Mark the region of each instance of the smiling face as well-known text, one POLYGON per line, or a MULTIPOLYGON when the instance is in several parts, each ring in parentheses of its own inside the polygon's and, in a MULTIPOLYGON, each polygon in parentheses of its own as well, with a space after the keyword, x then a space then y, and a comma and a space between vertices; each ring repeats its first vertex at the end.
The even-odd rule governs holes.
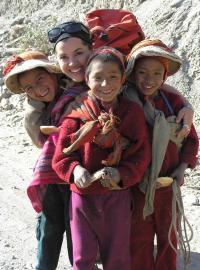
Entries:
POLYGON ((138 88, 138 89, 142 94, 146 96, 153 97, 157 92, 161 85, 163 84, 164 80, 165 70, 164 66, 160 63, 160 61, 154 58, 149 57, 139 58, 135 65, 133 75, 134 82, 138 88))
POLYGON ((114 62, 103 62, 99 60, 94 60, 90 65, 90 70, 87 76, 87 83, 96 98, 105 103, 115 104, 116 100, 117 100, 117 96, 120 92, 122 85, 122 72, 120 69, 118 64, 114 62))
POLYGON ((83 43, 83 41, 79 38, 74 37, 70 37, 70 38, 65 39, 57 43, 55 50, 58 63, 63 73, 69 77, 71 79, 76 82, 81 82, 85 80, 85 70, 87 62, 88 59, 91 53, 91 51, 88 45, 83 43))
POLYGON ((35 69, 28 71, 25 72, 17 76, 22 89, 29 97, 35 100, 46 102, 51 102, 55 97, 58 85, 57 84, 57 79, 56 74, 50 73, 45 70, 46 69, 39 68, 35 68, 35 69))

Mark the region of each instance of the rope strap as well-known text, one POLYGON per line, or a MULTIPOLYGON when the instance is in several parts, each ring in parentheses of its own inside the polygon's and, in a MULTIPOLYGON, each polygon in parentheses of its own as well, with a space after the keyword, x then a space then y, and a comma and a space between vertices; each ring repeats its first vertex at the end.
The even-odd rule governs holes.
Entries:
POLYGON ((177 183, 177 181, 173 181, 172 187, 173 191, 172 208, 172 219, 169 230, 168 235, 168 237, 170 245, 174 251, 178 254, 177 246, 176 248, 171 241, 171 236, 173 231, 174 232, 177 240, 177 244, 184 261, 184 269, 188 269, 187 268, 190 263, 190 243, 188 243, 192 240, 193 236, 193 229, 185 215, 180 186, 177 183))

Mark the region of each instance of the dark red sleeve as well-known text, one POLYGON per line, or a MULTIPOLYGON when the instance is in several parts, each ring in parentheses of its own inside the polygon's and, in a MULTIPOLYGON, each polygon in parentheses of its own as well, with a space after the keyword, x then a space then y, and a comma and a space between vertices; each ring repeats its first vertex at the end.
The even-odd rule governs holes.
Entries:
POLYGON ((74 119, 66 118, 62 123, 60 132, 57 143, 56 148, 52 162, 52 166, 55 171, 61 179, 69 183, 73 182, 73 174, 72 174, 75 167, 76 166, 78 165, 80 160, 80 156, 78 151, 71 153, 68 157, 67 155, 63 153, 63 149, 67 147, 71 144, 71 134, 72 134, 77 131, 79 127, 79 123, 78 121, 74 119))
POLYGON ((151 158, 151 149, 149 141, 145 119, 143 111, 136 103, 130 102, 134 104, 128 109, 127 113, 127 117, 124 118, 121 127, 123 136, 127 137, 132 142, 128 149, 123 153, 122 158, 118 167, 122 181, 124 187, 128 187, 134 185, 142 180, 144 174, 149 165, 151 158))
POLYGON ((198 149, 199 145, 199 141, 198 136, 195 129, 193 125, 192 126, 191 130, 188 136, 183 144, 182 149, 181 147, 180 158, 181 163, 187 163, 188 165, 188 167, 193 168, 196 166, 197 161, 198 149))

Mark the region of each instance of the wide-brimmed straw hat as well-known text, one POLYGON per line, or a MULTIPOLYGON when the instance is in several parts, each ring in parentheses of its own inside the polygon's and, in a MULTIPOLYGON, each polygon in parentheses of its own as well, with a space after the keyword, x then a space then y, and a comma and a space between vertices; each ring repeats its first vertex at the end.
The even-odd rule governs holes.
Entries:
POLYGON ((3 70, 4 80, 6 86, 12 93, 17 94, 23 93, 23 90, 22 90, 18 80, 18 75, 21 73, 37 68, 43 68, 49 72, 52 73, 61 73, 61 71, 58 65, 54 62, 50 61, 46 55, 40 52, 36 51, 30 51, 12 57, 7 61, 5 65, 3 70))
POLYGON ((144 40, 140 42, 135 46, 133 48, 127 58, 127 63, 126 72, 127 76, 129 76, 133 70, 135 63, 138 58, 145 57, 159 57, 164 58, 168 61, 168 65, 167 76, 169 76, 175 74, 179 69, 181 65, 182 61, 179 56, 178 56, 168 47, 161 41, 159 40, 153 40, 147 39, 149 40, 144 40))

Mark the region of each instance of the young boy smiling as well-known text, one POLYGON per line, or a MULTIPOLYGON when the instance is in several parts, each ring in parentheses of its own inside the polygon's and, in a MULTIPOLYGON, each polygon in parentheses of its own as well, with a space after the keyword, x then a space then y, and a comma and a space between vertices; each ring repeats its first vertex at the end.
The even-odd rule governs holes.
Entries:
MULTIPOLYGON (((178 71, 181 65, 181 59, 169 48, 159 40, 144 40, 136 45, 128 56, 127 73, 133 85, 125 90, 126 95, 131 99, 137 101, 142 107, 144 111, 151 135, 152 145, 152 159, 150 167, 141 183, 133 191, 135 210, 133 213, 131 243, 132 269, 137 270, 155 269, 156 270, 176 270, 176 253, 170 244, 168 237, 171 222, 174 217, 175 221, 177 216, 173 216, 172 204, 173 192, 172 185, 176 184, 180 187, 184 182, 184 173, 187 167, 194 168, 197 160, 198 146, 198 138, 193 125, 188 131, 188 135, 185 139, 177 138, 177 132, 181 129, 181 125, 176 123, 176 116, 178 112, 184 105, 179 95, 165 91, 162 86, 168 76, 172 75, 178 71), (154 240, 155 234, 157 237, 157 250, 156 257, 154 260, 154 240), (166 177, 170 177, 175 183, 171 185, 165 184, 166 177), (157 183, 158 177, 163 177, 163 186, 157 183), (145 261, 141 259, 145 257, 145 261)), ((176 250, 177 242, 175 232, 173 229, 170 238, 172 245, 176 250)))
POLYGON ((149 163, 150 157, 150 151, 143 112, 137 104, 124 98, 121 93, 125 72, 123 57, 119 52, 111 48, 100 48, 90 57, 86 71, 86 81, 90 89, 76 98, 70 105, 65 115, 65 119, 62 124, 53 161, 53 167, 61 179, 69 183, 72 192, 70 210, 70 215, 73 244, 74 270, 85 270, 92 269, 95 261, 99 246, 100 255, 104 269, 111 270, 130 270, 130 251, 129 242, 130 238, 131 207, 132 203, 130 187, 139 182, 149 163), (97 172, 99 176, 94 182, 93 175, 97 172), (134 122, 135 128, 129 129, 134 122))

